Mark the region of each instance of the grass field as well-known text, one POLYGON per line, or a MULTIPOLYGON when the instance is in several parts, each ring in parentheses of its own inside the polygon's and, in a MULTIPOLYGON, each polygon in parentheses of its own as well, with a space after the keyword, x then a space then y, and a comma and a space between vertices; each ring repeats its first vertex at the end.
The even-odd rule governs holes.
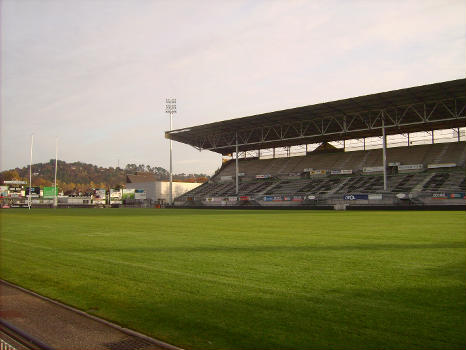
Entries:
POLYGON ((7 280, 125 326, 188 349, 252 349, 319 348, 365 349, 466 348, 466 212, 357 212, 198 210, 104 209, 31 210, 5 210, 1 211, 1 277, 7 280))

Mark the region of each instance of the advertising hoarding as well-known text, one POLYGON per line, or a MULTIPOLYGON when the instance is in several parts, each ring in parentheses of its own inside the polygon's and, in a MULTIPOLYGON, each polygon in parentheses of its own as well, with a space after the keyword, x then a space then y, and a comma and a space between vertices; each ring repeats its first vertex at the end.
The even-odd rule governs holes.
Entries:
POLYGON ((364 173, 378 172, 382 172, 384 171, 384 167, 382 166, 375 166, 373 167, 364 167, 363 170, 364 173))
POLYGON ((123 189, 122 192, 122 198, 123 200, 130 199, 135 199, 135 189, 123 189))
POLYGON ((28 197, 29 197, 29 191, 31 191, 31 198, 36 198, 40 197, 40 187, 26 187, 25 190, 25 196, 28 197))
POLYGON ((405 165, 398 165, 398 169, 399 171, 414 170, 418 170, 423 169, 423 164, 409 164, 405 165))
POLYGON ((43 192, 43 197, 46 198, 52 198, 58 195, 58 188, 56 188, 52 186, 53 187, 44 187, 43 192))
POLYGON ((119 189, 110 189, 110 204, 122 204, 122 191, 119 189))
POLYGON ((430 169, 435 168, 445 168, 456 167, 456 163, 440 163, 438 164, 428 164, 428 166, 426 166, 430 169))
POLYGON ((3 180, 4 184, 24 185, 28 183, 26 181, 16 180, 5 180, 4 182, 3 180))
POLYGON ((104 189, 96 189, 94 192, 93 203, 96 204, 105 204, 106 202, 106 190, 104 189))
POLYGON ((331 174, 333 175, 346 174, 351 174, 353 173, 352 169, 343 169, 339 170, 331 170, 331 174))
POLYGON ((345 200, 368 200, 368 194, 345 194, 343 198, 345 200))
POLYGON ((140 189, 135 189, 135 192, 134 199, 139 200, 145 200, 146 198, 146 194, 144 190, 140 189))
POLYGON ((381 200, 383 199, 382 194, 369 194, 368 197, 369 200, 381 200))
POLYGON ((8 195, 8 186, 0 186, 0 198, 7 197, 8 195))

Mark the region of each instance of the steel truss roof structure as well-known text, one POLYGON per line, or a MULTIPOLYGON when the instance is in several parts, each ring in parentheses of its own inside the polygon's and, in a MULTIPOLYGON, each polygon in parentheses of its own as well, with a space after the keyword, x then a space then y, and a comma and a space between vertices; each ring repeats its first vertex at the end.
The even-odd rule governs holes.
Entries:
POLYGON ((200 150, 208 150, 224 154, 233 153, 237 144, 239 151, 253 150, 359 138, 381 136, 383 126, 387 135, 461 127, 466 126, 466 78, 450 81, 391 91, 290 109, 223 121, 165 132, 166 138, 190 145, 200 150))

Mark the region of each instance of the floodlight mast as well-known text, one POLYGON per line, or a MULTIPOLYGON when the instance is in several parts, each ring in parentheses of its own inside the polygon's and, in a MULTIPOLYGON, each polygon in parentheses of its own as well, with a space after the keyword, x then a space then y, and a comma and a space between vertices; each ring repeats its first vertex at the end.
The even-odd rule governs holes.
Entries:
POLYGON ((58 192, 57 183, 57 172, 58 154, 58 136, 56 139, 56 153, 55 162, 54 181, 54 205, 53 203, 54 208, 57 208, 58 204, 58 200, 57 196, 58 192))
POLYGON ((30 160, 29 179, 29 187, 28 204, 28 208, 30 211, 32 200, 31 202, 32 183, 32 166, 33 148, 34 138, 34 134, 32 134, 31 137, 30 156, 30 160))
MULTIPOLYGON (((172 118, 174 113, 175 115, 176 111, 176 98, 167 98, 166 101, 166 108, 165 112, 169 114, 170 116, 170 133, 172 130, 172 118)), ((171 137, 169 141, 170 157, 170 172, 169 193, 169 203, 171 207, 173 204, 172 180, 172 140, 171 137)))

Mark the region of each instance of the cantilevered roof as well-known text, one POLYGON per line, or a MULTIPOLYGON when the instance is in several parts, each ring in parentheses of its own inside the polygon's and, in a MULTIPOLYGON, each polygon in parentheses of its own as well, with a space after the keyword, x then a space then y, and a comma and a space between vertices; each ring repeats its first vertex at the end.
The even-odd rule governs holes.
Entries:
POLYGON ((233 153, 237 143, 239 151, 296 145, 311 143, 376 136, 381 136, 382 123, 385 128, 387 135, 466 126, 466 78, 450 81, 397 90, 300 107, 217 122, 165 132, 167 138, 190 145, 201 150, 209 150, 224 154, 233 153))

